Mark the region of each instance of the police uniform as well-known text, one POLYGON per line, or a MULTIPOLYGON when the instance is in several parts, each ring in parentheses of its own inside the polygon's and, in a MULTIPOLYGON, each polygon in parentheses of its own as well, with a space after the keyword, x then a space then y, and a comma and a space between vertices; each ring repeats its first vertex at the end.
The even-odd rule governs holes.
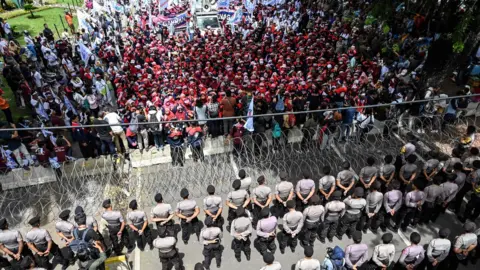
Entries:
MULTIPOLYGON (((395 245, 390 243, 386 244, 381 243, 383 244, 376 245, 373 252, 372 261, 374 268, 375 269, 379 270, 383 268, 383 266, 386 266, 386 269, 392 269, 394 265, 393 261, 395 256, 395 245)), ((385 234, 382 238, 383 238, 387 235, 391 239, 393 236, 390 234, 385 234)))
MULTIPOLYGON (((73 236, 74 225, 65 219, 68 219, 70 212, 69 210, 65 210, 61 212, 59 216, 62 220, 57 221, 55 225, 55 228, 57 233, 61 233, 66 237, 72 240, 73 236)), ((62 238, 61 240, 65 242, 66 242, 66 240, 62 238)))
POLYGON ((402 221, 401 228, 404 232, 407 228, 411 224, 415 227, 420 219, 420 212, 423 205, 426 197, 424 192, 419 190, 414 190, 407 193, 405 197, 405 206, 402 210, 402 212, 400 215, 400 220, 402 221))
MULTIPOLYGON (((20 248, 20 243, 23 243, 23 238, 20 232, 16 230, 12 230, 8 229, 0 229, 0 245, 12 252, 12 253, 17 254, 20 248)), ((10 261, 8 264, 14 268, 12 269, 17 269, 24 256, 30 256, 32 255, 25 243, 20 254, 20 259, 18 260, 8 254, 10 261)), ((0 228, 5 228, 7 222, 3 217, 0 221, 0 228)))
POLYGON ((216 260, 217 269, 221 267, 221 252, 222 248, 221 246, 222 232, 220 228, 213 226, 213 221, 211 217, 207 217, 205 220, 205 224, 207 227, 202 230, 200 234, 200 242, 204 245, 203 251, 204 259, 203 264, 206 269, 210 269, 210 265, 213 258, 213 256, 216 260))
MULTIPOLYGON (((346 188, 348 188, 355 180, 355 174, 353 171, 349 170, 341 170, 337 175, 337 179, 340 180, 340 184, 346 188)), ((341 189, 342 196, 346 197, 352 194, 353 194, 354 188, 352 187, 347 193, 345 196, 344 191, 345 190, 341 189)))
MULTIPOLYGON (((187 223, 185 219, 181 219, 182 239, 186 244, 190 238, 190 236, 194 231, 197 236, 197 241, 199 238, 200 230, 200 226, 199 222, 198 217, 194 217, 191 221, 187 223)), ((198 207, 196 201, 191 199, 185 199, 177 203, 176 212, 181 214, 188 218, 194 215, 195 211, 198 207)), ((184 198, 188 197, 188 191, 185 189, 181 191, 181 197, 184 198)))
POLYGON ((303 216, 302 212, 296 211, 290 211, 284 215, 283 220, 283 229, 282 234, 279 240, 280 248, 281 253, 283 253, 287 245, 290 246, 292 252, 294 252, 298 242, 298 235, 302 229, 303 225, 303 216))
MULTIPOLYGON (((392 174, 395 174, 395 166, 392 164, 383 164, 381 167, 379 172, 380 176, 384 176, 382 177, 389 180, 391 176, 392 178, 392 174)), ((381 180, 381 191, 382 193, 386 193, 387 191, 387 189, 385 181, 381 180)))
MULTIPOLYGON (((158 203, 153 209, 152 207, 151 214, 152 218, 162 218, 167 219, 171 214, 172 216, 173 212, 171 205, 166 203, 158 203)), ((156 222, 156 226, 158 235, 160 237, 174 236, 175 235, 174 228, 174 223, 173 218, 167 222, 163 225, 162 226, 162 222, 156 222)))
POLYGON ((332 201, 328 202, 325 206, 325 215, 323 226, 320 235, 320 242, 325 242, 326 236, 331 241, 337 230, 339 219, 345 214, 346 208, 345 203, 339 200, 341 197, 342 191, 335 191, 332 195, 332 201))
POLYGON ((346 232, 348 237, 352 236, 351 235, 356 229, 357 224, 360 220, 362 212, 366 205, 366 200, 362 198, 364 191, 362 187, 358 187, 354 190, 356 198, 348 197, 343 201, 346 207, 346 212, 342 217, 340 223, 340 227, 338 233, 338 237, 341 238, 346 232))
POLYGON ((268 251, 274 253, 276 249, 275 238, 276 238, 277 218, 274 216, 269 216, 269 208, 264 208, 261 212, 262 219, 257 223, 256 231, 257 237, 255 240, 255 245, 262 256, 268 251))
MULTIPOLYGON (((327 194, 330 192, 331 188, 335 186, 335 177, 331 175, 324 175, 319 181, 319 190, 321 190, 327 194)), ((329 200, 327 200, 324 196, 323 193, 320 192, 320 196, 321 202, 322 204, 329 200)))
MULTIPOLYGON (((367 166, 362 168, 359 174, 359 177, 363 180, 365 184, 370 184, 370 183, 375 176, 377 175, 378 171, 378 170, 376 167, 372 166, 367 166)), ((361 187, 366 188, 361 182, 360 180, 359 182, 357 185, 357 186, 361 185, 361 187)))
POLYGON ((448 229, 445 228, 440 230, 440 234, 442 234, 442 230, 448 230, 448 232, 445 237, 435 239, 431 240, 428 246, 426 254, 427 260, 427 270, 431 270, 439 268, 441 269, 446 264, 444 264, 449 254, 451 247, 451 241, 446 238, 450 233, 448 229), (432 263, 436 260, 437 264, 434 267, 432 263))
MULTIPOLYGON (((215 215, 221 210, 219 209, 223 209, 222 202, 222 198, 219 196, 214 195, 210 195, 206 197, 205 197, 203 201, 204 209, 209 211, 211 214, 215 215)), ((214 221, 214 226, 219 227, 222 231, 223 229, 224 220, 222 216, 223 215, 219 215, 217 219, 214 221)))
MULTIPOLYGON (((127 223, 131 229, 129 230, 130 236, 130 241, 133 246, 136 240, 136 242, 139 249, 143 251, 147 243, 148 243, 151 249, 153 249, 153 240, 151 231, 149 226, 147 225, 141 235, 137 231, 132 229, 129 225, 133 225, 137 230, 141 230, 146 222, 148 224, 147 216, 145 212, 140 210, 133 210, 127 214, 127 223)), ((135 209, 138 207, 135 199, 130 202, 130 208, 135 209)))
POLYGON ((241 251, 243 251, 247 259, 250 260, 251 250, 250 246, 251 244, 250 237, 253 230, 252 224, 250 219, 245 216, 245 211, 243 207, 239 207, 236 212, 237 218, 233 220, 230 233, 233 238, 232 243, 232 248, 236 257, 237 261, 241 262, 241 251))
MULTIPOLYGON (((107 222, 107 226, 109 233, 109 238, 115 252, 118 256, 122 252, 124 245, 127 246, 128 252, 132 252, 134 248, 133 243, 130 243, 126 226, 124 226, 123 231, 120 231, 122 224, 124 221, 122 214, 118 211, 107 210, 103 213, 101 217, 107 222)), ((108 199, 103 202, 103 207, 107 208, 111 206, 111 201, 112 200, 108 199)))
MULTIPOLYGON (((294 191, 294 188, 292 183, 287 181, 281 181, 280 183, 275 186, 275 194, 279 197, 285 202, 286 202, 290 194, 290 193, 294 191)), ((276 217, 278 218, 283 217, 287 210, 284 204, 276 200, 275 203, 275 207, 276 217)), ((291 198, 294 198, 295 194, 294 196, 291 198)))
MULTIPOLYGON (((360 244, 354 244, 348 245, 345 249, 345 266, 349 269, 353 269, 353 265, 354 265, 358 268, 357 269, 361 267, 368 259, 368 247, 367 245, 363 243, 358 243, 360 244)), ((362 237, 361 232, 357 231, 356 231, 352 234, 352 238, 355 240, 360 239, 360 242, 362 237)))
POLYGON ((176 238, 172 236, 167 236, 163 238, 157 237, 153 242, 154 247, 159 250, 159 257, 162 264, 162 270, 167 270, 170 263, 174 266, 175 270, 179 270, 182 269, 182 262, 179 256, 178 251, 176 248, 176 238))
POLYGON ((402 252, 400 257, 396 265, 396 269, 407 269, 407 265, 413 265, 414 269, 418 267, 423 261, 425 256, 425 251, 422 245, 412 245, 407 247, 406 247, 402 252))
MULTIPOLYGON (((296 193, 297 193, 301 194, 304 200, 307 198, 311 191, 315 189, 315 182, 311 179, 302 179, 298 181, 295 189, 296 193)), ((300 197, 296 197, 296 202, 297 210, 302 211, 306 206, 306 205, 300 197)))
MULTIPOLYGON (((405 180, 406 181, 410 181, 410 178, 417 172, 418 166, 415 164, 411 163, 407 163, 401 167, 399 174, 401 177, 402 175, 405 180)), ((405 191, 407 187, 407 186, 403 180, 402 181, 400 177, 399 176, 401 187, 400 189, 405 191)))
MULTIPOLYGON (((456 249, 466 250, 473 244, 478 245, 478 236, 474 232, 476 225, 472 222, 468 221, 464 224, 464 228, 467 232, 460 235, 456 238, 453 248, 456 249)), ((462 253, 454 254, 451 259, 449 269, 455 270, 458 268, 459 262, 466 266, 467 266, 469 261, 474 258, 472 256, 475 250, 471 250, 466 256, 462 253)))
POLYGON ((395 222, 393 229, 396 230, 398 229, 398 223, 397 219, 399 211, 403 203, 402 192, 398 190, 394 189, 384 194, 383 203, 384 209, 380 212, 382 215, 383 223, 381 226, 382 231, 386 231, 386 228, 391 226, 391 219, 395 222), (395 210, 393 216, 391 214, 391 210, 395 210))
MULTIPOLYGON (((240 189, 240 182, 236 180, 232 183, 232 187, 236 190, 234 190, 228 193, 227 198, 228 201, 237 207, 242 206, 245 202, 245 201, 249 199, 249 195, 246 190, 240 189)), ((231 225, 231 223, 236 216, 235 211, 235 209, 231 208, 229 208, 227 220, 228 221, 228 225, 227 230, 229 230, 231 225)))
POLYGON ((431 221, 435 222, 441 212, 443 202, 442 198, 443 188, 434 183, 424 189, 425 197, 425 201, 422 207, 421 215, 420 220, 423 222, 427 223, 431 221))
MULTIPOLYGON (((426 173, 428 175, 430 175, 436 168, 438 173, 438 170, 441 165, 439 160, 437 159, 430 159, 424 164, 423 169, 426 173)), ((422 175, 423 177, 423 173, 422 171, 422 175)), ((430 176, 433 177, 434 175, 430 176)), ((430 180, 432 180, 431 178, 430 180)))
MULTIPOLYGON (((303 212, 304 224, 304 237, 303 242, 304 246, 313 246, 318 234, 317 232, 324 219, 325 209, 322 205, 318 204, 319 205, 311 205, 306 208, 303 212)), ((317 200, 313 198, 312 196, 312 200, 317 200)))
MULTIPOLYGON (((50 254, 54 256, 53 265, 61 264, 66 268, 69 264, 68 260, 63 258, 62 253, 57 245, 53 241, 48 231, 42 228, 36 227, 40 222, 40 217, 33 217, 29 222, 30 225, 34 226, 26 235, 26 242, 33 245, 39 252, 45 252, 48 248, 48 244, 51 240, 52 243, 50 251, 50 254)), ((42 256, 35 252, 34 256, 35 262, 38 267, 42 267, 48 269, 52 269, 52 264, 49 262, 50 256, 42 256)))
POLYGON ((454 182, 446 182, 440 185, 442 192, 441 196, 441 200, 444 205, 448 206, 452 200, 454 200, 455 197, 458 191, 458 185, 454 182))
POLYGON ((480 175, 480 169, 471 172, 468 176, 461 172, 457 172, 457 177, 455 181, 457 184, 459 188, 455 198, 454 208, 454 212, 456 213, 460 213, 462 202, 463 204, 463 199, 467 193, 471 190, 472 190, 472 180, 478 176, 476 175, 480 175), (464 180, 463 182, 461 181, 464 180))
MULTIPOLYGON (((271 195, 271 188, 265 185, 260 185, 252 190, 252 197, 256 199, 260 204, 265 205, 271 195)), ((253 226, 255 227, 260 217, 260 211, 263 209, 254 203, 252 203, 253 207, 253 212, 252 210, 253 218, 253 226)), ((264 207, 269 207, 268 205, 264 207)))
MULTIPOLYGON (((368 229, 375 233, 381 225, 381 218, 380 211, 382 207, 383 201, 383 194, 376 190, 371 192, 367 196, 366 201, 366 205, 364 214, 359 225, 359 229, 365 232, 368 229), (370 218, 369 214, 374 214, 370 218)), ((380 184, 377 185, 380 186, 380 184)))

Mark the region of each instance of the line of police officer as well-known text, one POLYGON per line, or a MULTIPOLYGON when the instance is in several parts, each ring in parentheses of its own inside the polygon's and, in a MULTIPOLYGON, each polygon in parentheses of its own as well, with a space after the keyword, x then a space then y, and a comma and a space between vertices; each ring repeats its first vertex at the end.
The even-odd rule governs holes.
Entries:
MULTIPOLYGON (((233 237, 232 246, 237 260, 241 262, 241 252, 250 260, 250 238, 254 227, 257 236, 253 244, 262 255, 276 250, 276 239, 280 246, 280 250, 283 254, 287 246, 294 252, 301 232, 305 233, 301 243, 305 246, 313 246, 317 237, 324 244, 327 237, 330 242, 335 235, 341 240, 344 234, 358 242, 359 232, 369 230, 377 234, 379 228, 385 232, 387 228, 396 231, 399 227, 404 231, 408 225, 414 226, 419 222, 435 221, 439 214, 452 202, 463 200, 464 190, 473 189, 472 200, 477 201, 477 184, 480 178, 480 159, 474 150, 472 155, 464 159, 465 169, 456 156, 442 164, 437 158, 437 153, 431 151, 430 158, 418 175, 415 154, 405 157, 406 162, 399 168, 392 164, 393 157, 387 155, 380 169, 374 167, 375 159, 368 157, 367 164, 357 176, 346 161, 336 178, 331 175, 329 166, 323 169, 324 176, 319 180, 318 189, 307 171, 295 186, 287 180, 287 173, 280 173, 281 182, 276 185, 274 192, 266 185, 265 176, 257 178, 258 186, 250 192, 251 178, 247 177, 244 170, 240 171, 238 180, 232 182, 232 191, 227 194, 226 204, 228 208, 227 230, 233 237), (283 218, 283 229, 277 234, 278 218, 283 218), (269 208, 274 196, 276 198, 274 206, 269 208)), ((156 247, 159 251, 159 256, 164 269, 171 263, 179 270, 182 264, 176 248, 176 237, 173 218, 175 214, 180 220, 183 241, 187 245, 192 233, 196 234, 197 240, 204 245, 204 268, 209 269, 212 259, 216 259, 217 267, 221 264, 223 220, 222 215, 222 197, 216 196, 214 186, 208 186, 207 191, 209 195, 204 199, 205 227, 201 232, 198 217, 200 210, 195 200, 190 199, 188 189, 182 189, 180 193, 182 201, 178 202, 174 213, 170 204, 164 203, 161 193, 154 196, 157 205, 152 209, 151 221, 156 223, 158 238, 153 240, 146 213, 138 209, 136 200, 130 201, 126 224, 120 211, 114 211, 110 200, 105 200, 102 205, 105 210, 101 218, 106 221, 113 252, 120 255, 125 245, 130 253, 135 247, 135 242, 142 251, 148 243, 150 248, 156 247)), ((68 266, 70 258, 65 248, 60 248, 54 243, 46 230, 39 228, 41 220, 37 217, 29 221, 33 228, 27 235, 27 245, 34 254, 35 264, 48 269, 52 267, 49 261, 50 253, 54 256, 53 263, 68 266)), ((0 220, 1 227, 0 242, 10 257, 12 265, 16 264, 27 250, 24 246, 18 231, 9 231, 5 220, 0 220)), ((458 262, 463 262, 477 248, 472 246, 477 239, 470 223, 466 223, 466 233, 459 237, 463 241, 460 246, 455 245, 454 252, 458 262)), ((72 232, 75 226, 68 221, 70 211, 62 211, 56 226, 57 235, 66 243, 72 240, 72 232)), ((347 255, 356 260, 365 257, 361 253, 365 247, 347 250, 347 255)), ((468 203, 466 217, 475 218, 479 205, 468 203)), ((446 248, 445 240, 432 242, 434 252, 446 248)), ((98 232, 98 227, 93 217, 86 217, 87 225, 98 232)), ((444 254, 428 262, 427 266, 437 268, 444 254)), ((406 254, 421 253, 419 248, 411 247, 406 254)), ((404 264, 400 259, 399 267, 408 266, 410 257, 406 256, 404 264)), ((75 209, 75 215, 84 215, 82 207, 75 209)), ((449 265, 456 265, 450 260, 449 265)), ((412 234, 414 240, 419 238, 412 234)))

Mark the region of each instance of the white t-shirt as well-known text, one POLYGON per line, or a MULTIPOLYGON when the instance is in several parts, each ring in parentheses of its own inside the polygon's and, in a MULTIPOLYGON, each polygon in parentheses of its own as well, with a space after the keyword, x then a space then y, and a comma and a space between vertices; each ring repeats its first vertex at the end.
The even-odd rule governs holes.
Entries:
MULTIPOLYGON (((110 125, 119 124, 121 123, 121 119, 119 115, 116 113, 112 112, 105 115, 104 120, 106 120, 110 125)), ((114 133, 118 133, 123 132, 123 130, 121 126, 111 126, 111 128, 114 133)))

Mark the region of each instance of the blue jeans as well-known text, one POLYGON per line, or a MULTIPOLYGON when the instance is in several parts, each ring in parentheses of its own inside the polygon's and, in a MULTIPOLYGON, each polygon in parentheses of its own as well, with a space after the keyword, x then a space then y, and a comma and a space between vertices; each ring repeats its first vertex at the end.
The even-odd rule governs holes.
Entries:
POLYGON ((106 155, 107 153, 107 149, 106 149, 108 146, 108 153, 114 155, 116 154, 116 151, 115 146, 112 139, 108 140, 101 139, 101 151, 103 155, 106 155))
POLYGON ((352 124, 350 123, 342 123, 341 127, 340 128, 340 136, 339 136, 341 140, 345 140, 349 138, 350 136, 351 128, 352 124))

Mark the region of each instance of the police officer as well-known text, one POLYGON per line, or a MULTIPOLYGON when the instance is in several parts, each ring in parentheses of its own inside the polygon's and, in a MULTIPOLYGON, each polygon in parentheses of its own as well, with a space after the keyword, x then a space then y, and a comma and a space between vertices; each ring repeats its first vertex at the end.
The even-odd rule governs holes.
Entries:
POLYGON ((288 181, 287 180, 288 175, 284 172, 280 172, 279 176, 281 181, 280 183, 275 186, 275 214, 277 218, 281 218, 285 214, 287 209, 286 206, 286 202, 293 199, 294 197, 294 188, 292 183, 288 181))
POLYGON ((413 180, 416 179, 417 175, 417 166, 415 163, 418 157, 414 154, 410 154, 406 159, 407 163, 401 167, 399 174, 399 178, 401 181, 401 190, 407 191, 407 187, 409 188, 413 180))
POLYGON ((236 219, 233 220, 230 233, 233 238, 232 243, 232 247, 234 251, 236 260, 241 263, 241 251, 243 251, 248 261, 250 260, 251 250, 250 246, 251 244, 250 237, 253 229, 251 221, 247 216, 243 207, 239 206, 236 210, 236 219))
POLYGON ((453 249, 453 254, 449 268, 449 269, 454 270, 458 268, 459 263, 461 263, 465 266, 467 266, 469 262, 472 258, 473 254, 478 242, 476 241, 478 240, 477 236, 474 232, 476 228, 475 223, 468 221, 463 225, 464 233, 457 237, 454 244, 453 249))
POLYGON ((147 242, 149 244, 151 251, 153 248, 153 240, 150 228, 148 225, 147 215, 144 211, 138 210, 138 204, 135 199, 129 202, 129 207, 132 211, 127 214, 127 223, 130 228, 130 241, 133 246, 136 240, 138 248, 142 251, 144 251, 147 242))
POLYGON ((480 160, 476 160, 472 162, 473 168, 473 172, 469 173, 465 180, 465 182, 463 185, 459 185, 459 191, 458 191, 455 199, 455 203, 453 207, 454 208, 454 212, 458 215, 459 215, 463 201, 463 199, 467 193, 471 190, 472 190, 472 182, 475 182, 479 177, 480 179, 480 160))
POLYGON ((173 264, 175 270, 179 270, 183 268, 182 262, 177 250, 176 245, 177 241, 175 237, 171 236, 167 236, 162 238, 158 236, 153 242, 154 247, 158 249, 159 253, 159 257, 162 265, 162 270, 170 269, 168 264, 173 264))
POLYGON ((199 208, 195 200, 189 199, 189 191, 185 188, 183 188, 180 193, 180 195, 183 200, 177 204, 176 211, 176 215, 181 219, 182 239, 185 244, 187 245, 193 230, 197 236, 197 240, 199 240, 200 228, 199 221, 197 217, 200 212, 199 208))
POLYGON ((446 260, 449 254, 451 247, 451 243, 448 238, 450 234, 450 230, 447 228, 442 228, 439 232, 439 238, 434 238, 436 239, 431 240, 428 246, 426 254, 427 260, 427 270, 441 269, 445 266, 447 266, 446 260))
POLYGON ((324 175, 319 181, 319 190, 321 198, 320 196, 321 203, 323 203, 329 201, 331 196, 335 190, 335 177, 331 174, 331 170, 330 166, 324 166, 322 170, 324 175))
POLYGON ((20 269, 20 264, 24 256, 31 256, 29 249, 24 246, 24 242, 22 236, 20 232, 16 230, 10 230, 7 222, 5 218, 0 218, 0 250, 10 258, 10 263, 9 261, 10 266, 14 269, 20 269))
POLYGON ((399 211, 403 203, 403 194, 399 189, 400 183, 396 181, 392 181, 388 187, 388 192, 384 194, 383 203, 383 209, 380 213, 383 220, 383 224, 381 226, 382 231, 385 232, 387 227, 394 231, 398 231, 398 223, 397 219, 399 211), (391 220, 395 223, 392 227, 391 220))
POLYGON ((359 178, 360 182, 356 185, 362 187, 367 190, 369 189, 372 184, 376 181, 378 170, 374 165, 376 160, 372 157, 368 157, 367 160, 367 166, 362 168, 359 174, 359 178))
POLYGON ((203 203, 204 207, 204 211, 207 217, 211 217, 214 223, 214 225, 218 227, 223 231, 223 228, 224 220, 221 214, 222 214, 223 208, 222 203, 222 199, 220 196, 216 196, 215 193, 215 187, 212 185, 208 185, 207 190, 208 196, 204 198, 203 203))
POLYGON ((342 196, 342 191, 336 190, 332 195, 332 201, 328 202, 325 206, 325 211, 323 227, 320 234, 320 241, 325 244, 325 239, 327 236, 330 242, 333 242, 333 237, 336 233, 339 221, 341 217, 345 214, 346 208, 345 203, 340 200, 342 196))
POLYGON ((253 226, 255 227, 259 218, 261 209, 265 208, 266 206, 268 209, 272 200, 271 192, 271 188, 265 185, 266 181, 265 182, 265 178, 262 174, 257 180, 258 185, 257 187, 253 189, 252 193, 253 205, 253 212, 252 210, 253 218, 253 226))
POLYGON ((377 233, 378 228, 380 227, 381 221, 380 215, 379 213, 383 203, 383 194, 379 191, 381 187, 381 182, 377 181, 372 184, 370 188, 371 192, 367 196, 366 201, 366 205, 364 214, 361 219, 358 228, 359 229, 366 233, 367 229, 370 229, 373 233, 377 233))
POLYGON ((304 253, 305 257, 297 262, 295 266, 295 270, 315 270, 320 269, 320 264, 319 260, 312 258, 313 256, 314 251, 312 246, 306 246, 304 249, 304 253))
POLYGON ((57 233, 62 241, 67 244, 71 242, 74 239, 73 236, 74 225, 68 221, 68 219, 70 214, 70 210, 63 210, 59 215, 60 220, 55 224, 56 233, 57 233))
POLYGON ((394 178, 395 176, 395 166, 392 164, 393 160, 393 156, 391 155, 386 155, 384 158, 384 164, 380 167, 379 174, 379 178, 381 181, 381 192, 383 193, 387 192, 387 188, 394 178))
POLYGON ((304 246, 314 246, 314 242, 317 237, 317 231, 322 223, 323 221, 325 211, 324 207, 320 203, 320 198, 318 195, 314 195, 310 200, 309 205, 303 212, 304 222, 304 237, 303 242, 304 246))
POLYGON ((384 269, 388 269, 388 270, 393 268, 395 264, 393 262, 395 254, 395 245, 391 243, 393 236, 391 233, 385 233, 382 237, 382 244, 375 246, 372 258, 373 269, 379 270, 384 269))
POLYGON ((246 190, 248 193, 249 195, 250 193, 250 187, 252 183, 252 178, 246 175, 246 173, 244 169, 240 169, 238 173, 238 176, 241 184, 240 189, 246 190))
POLYGON ((420 179, 416 179, 412 186, 413 190, 409 192, 405 195, 405 207, 403 207, 399 216, 401 222, 401 230, 405 232, 409 225, 416 226, 420 218, 420 214, 426 197, 423 191, 423 187, 424 183, 420 179))
POLYGON ((345 250, 345 266, 349 269, 359 269, 368 259, 368 246, 362 242, 362 233, 359 231, 352 232, 352 238, 355 244, 348 245, 345 250))
POLYGON ((310 174, 308 171, 304 171, 303 174, 303 179, 299 180, 296 185, 295 192, 296 190, 296 205, 298 210, 301 211, 307 206, 309 200, 315 193, 315 183, 311 178, 310 174))
POLYGON ((48 231, 40 227, 40 217, 35 217, 31 219, 30 218, 29 223, 33 228, 27 233, 26 238, 27 244, 30 249, 34 254, 35 262, 37 266, 49 269, 51 269, 58 264, 62 264, 62 269, 68 269, 69 261, 63 258, 62 254, 59 248, 53 241, 48 231), (49 257, 51 254, 54 256, 53 265, 49 262, 49 257))
POLYGON ((275 257, 274 256, 272 251, 272 253, 268 252, 264 252, 266 253, 262 255, 264 263, 267 264, 263 267, 259 269, 262 270, 281 270, 282 268, 281 264, 279 262, 275 261, 275 257))
POLYGON ((220 228, 216 227, 213 221, 213 217, 207 216, 204 222, 206 227, 200 232, 200 241, 204 247, 203 251, 204 259, 203 264, 205 269, 209 270, 212 259, 215 257, 216 261, 217 268, 221 268, 221 253, 222 245, 221 247, 222 232, 220 228))
POLYGON ((441 212, 444 212, 447 207, 449 206, 450 202, 454 199, 459 188, 455 181, 456 177, 457 179, 457 174, 452 173, 446 175, 446 182, 441 184, 440 187, 442 191, 441 194, 440 198, 441 202, 441 212))
POLYGON ((363 198, 364 194, 364 189, 361 187, 356 187, 353 196, 347 197, 344 201, 346 208, 346 212, 342 217, 340 223, 340 227, 338 231, 338 236, 337 234, 338 239, 342 240, 342 236, 346 233, 348 238, 350 238, 352 233, 356 230, 357 224, 360 220, 363 211, 366 205, 366 200, 363 198))
POLYGON ((336 183, 342 193, 342 196, 345 197, 352 194, 353 192, 353 187, 355 183, 355 174, 350 168, 350 163, 346 161, 342 164, 342 166, 343 170, 338 173, 336 183))
POLYGON ((175 236, 174 227, 174 220, 173 222, 174 213, 170 204, 164 203, 162 194, 158 193, 154 196, 154 200, 158 203, 151 211, 151 220, 156 223, 157 232, 159 237, 163 238, 169 236, 175 236))
POLYGON ((431 181, 432 183, 424 189, 425 197, 425 201, 422 207, 421 215, 420 217, 420 221, 428 224, 430 221, 435 222, 441 212, 442 206, 442 196, 443 190, 440 186, 443 180, 443 176, 439 175, 435 175, 431 181))
POLYGON ((440 169, 440 161, 438 160, 439 152, 434 150, 429 152, 430 159, 424 164, 422 172, 422 176, 428 181, 433 181, 434 177, 438 172, 440 169))
POLYGON ((290 246, 291 251, 294 252, 298 242, 298 233, 302 230, 303 224, 303 216, 302 212, 296 211, 295 208, 295 202, 292 200, 287 202, 287 208, 290 210, 283 216, 283 230, 281 236, 279 236, 280 251, 283 255, 287 246, 290 246))
POLYGON ((270 216, 269 208, 262 209, 260 214, 261 218, 257 224, 256 231, 257 237, 254 243, 259 252, 262 256, 268 251, 274 253, 276 249, 275 238, 276 238, 277 218, 274 216, 270 216))
POLYGON ((423 246, 419 244, 421 240, 421 236, 417 232, 413 232, 410 236, 411 245, 407 247, 403 250, 399 259, 395 267, 397 269, 416 269, 423 261, 425 256, 425 252, 423 246))
POLYGON ((118 255, 120 255, 125 244, 129 253, 133 252, 134 246, 132 242, 131 244, 128 238, 128 233, 125 226, 125 222, 122 215, 119 211, 112 211, 112 204, 110 198, 103 201, 102 205, 105 210, 101 217, 107 222, 107 226, 109 233, 109 239, 112 244, 114 252, 118 255))
POLYGON ((228 222, 227 231, 230 231, 231 224, 233 220, 236 216, 235 211, 240 205, 246 209, 250 202, 250 198, 249 195, 246 190, 242 189, 240 189, 241 185, 240 179, 239 181, 238 179, 233 181, 232 186, 234 190, 228 193, 226 201, 226 204, 229 208, 227 220, 228 222))

